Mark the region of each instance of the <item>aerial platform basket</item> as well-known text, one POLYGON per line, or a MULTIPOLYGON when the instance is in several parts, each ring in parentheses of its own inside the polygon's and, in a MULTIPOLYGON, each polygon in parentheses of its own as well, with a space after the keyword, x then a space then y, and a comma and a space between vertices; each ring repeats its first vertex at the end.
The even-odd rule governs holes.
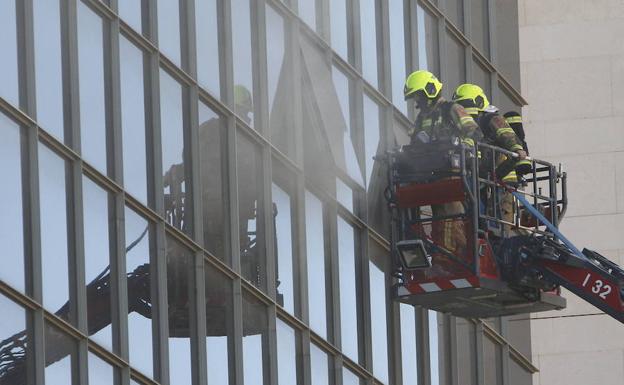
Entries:
MULTIPOLYGON (((561 309, 565 308, 566 300, 559 295, 558 285, 531 285, 535 279, 526 269, 517 268, 522 262, 518 253, 504 252, 516 232, 544 234, 541 222, 527 217, 527 212, 514 208, 514 223, 503 221, 500 212, 487 206, 497 207, 504 189, 495 182, 496 167, 477 160, 477 152, 493 151, 489 159, 497 159, 499 149, 484 145, 479 148, 466 146, 455 139, 422 145, 405 146, 399 151, 388 154, 389 173, 389 188, 387 194, 392 215, 391 241, 394 259, 400 279, 393 289, 395 299, 400 302, 419 306, 457 316, 482 318, 561 309)), ((534 160, 533 175, 528 175, 526 185, 532 190, 534 184, 541 184, 534 197, 548 215, 557 215, 564 211, 560 206, 564 200, 557 197, 556 187, 560 174, 549 164, 534 160), (544 195, 543 184, 551 188, 544 195)))

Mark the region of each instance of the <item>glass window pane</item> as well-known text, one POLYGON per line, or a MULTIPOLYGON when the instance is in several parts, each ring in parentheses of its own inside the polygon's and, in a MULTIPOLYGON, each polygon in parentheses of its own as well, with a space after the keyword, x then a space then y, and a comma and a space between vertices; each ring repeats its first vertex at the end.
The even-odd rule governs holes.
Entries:
POLYGON ((283 385, 294 385, 298 383, 297 379, 296 348, 296 336, 295 331, 289 326, 278 318, 276 322, 277 330, 276 329, 277 339, 277 346, 278 378, 278 384, 283 385))
POLYGON ((56 327, 46 321, 45 326, 45 333, 44 337, 45 343, 45 370, 44 375, 46 384, 76 384, 72 380, 72 361, 77 365, 77 349, 75 340, 56 327))
MULTIPOLYGON (((386 282, 386 277, 383 268, 379 266, 371 260, 369 261, 370 277, 370 304, 372 312, 371 317, 372 350, 373 360, 373 373, 375 377, 385 384, 389 384, 388 351, 387 319, 386 321, 387 307, 386 301, 387 295, 386 282)), ((381 262, 385 257, 385 255, 376 255, 372 258, 381 262)))
POLYGON ((347 22, 347 0, 330 0, 329 8, 331 27, 331 44, 334 50, 346 60, 348 60, 348 45, 347 22))
POLYGON ((60 4, 59 0, 33 0, 34 31, 35 73, 36 88, 37 120, 41 127, 62 141, 64 137, 63 106, 63 82, 62 78, 60 4))
POLYGON ((343 385, 360 385, 361 383, 360 378, 347 368, 343 368, 343 385))
POLYGON ((502 362, 502 347, 497 343, 487 338, 483 338, 483 352, 484 374, 484 385, 494 385, 503 383, 502 362))
POLYGON ((298 11, 301 18, 312 30, 316 30, 316 0, 309 0, 305 1, 298 1, 298 11))
POLYGON ((416 323, 415 310, 413 306, 405 304, 400 304, 401 345, 402 369, 402 376, 404 385, 415 382, 418 377, 418 373, 417 362, 418 358, 417 354, 416 327, 416 323))
POLYGON ((376 15, 376 0, 360 0, 361 33, 362 61, 362 72, 363 76, 369 83, 375 87, 378 87, 377 61, 378 57, 377 51, 376 15))
POLYGON ((463 31, 464 28, 463 15, 464 10, 463 5, 463 0, 446 0, 445 4, 447 8, 445 13, 450 19, 454 25, 463 31))
POLYGON ((456 335, 457 345, 457 354, 458 360, 457 365, 458 375, 466 385, 477 384, 477 364, 475 352, 476 352, 476 346, 475 325, 470 321, 460 318, 456 318, 457 331, 456 335))
POLYGON ((34 383, 34 379, 31 378, 34 371, 32 367, 31 352, 29 345, 31 341, 31 333, 27 328, 27 314, 25 309, 3 295, 0 294, 0 312, 2 316, 0 320, 0 384, 29 384, 34 383))
POLYGON ((342 180, 338 177, 336 177, 336 199, 338 203, 339 203, 352 213, 354 213, 354 197, 353 190, 342 180))
POLYGON ((533 384, 533 375, 528 371, 522 367, 515 361, 513 359, 509 359, 509 375, 510 385, 522 385, 533 384))
POLYGON ((104 60, 103 23, 101 18, 93 12, 83 3, 78 1, 78 44, 79 78, 81 141, 82 157, 105 175, 107 170, 106 155, 107 151, 106 118, 105 114, 106 108, 104 84, 104 60))
POLYGON ((2 215, 0 215, 0 244, 4 245, 4 252, 0 260, 0 280, 22 292, 26 292, 25 281, 24 244, 23 233, 22 180, 21 157, 21 144, 24 139, 22 129, 6 116, 0 113, 0 163, 0 172, 3 176, 3 186, 0 190, 0 201, 10 203, 2 205, 2 215))
POLYGON ((515 88, 519 89, 521 84, 520 79, 519 37, 518 14, 518 4, 514 1, 494 1, 496 20, 496 46, 497 66, 505 77, 515 88))
POLYGON ((268 330, 267 309, 265 305, 261 303, 251 295, 244 291, 243 296, 243 372, 245 385, 259 385, 268 384, 268 371, 264 369, 267 364, 267 359, 265 343, 268 337, 268 330))
MULTIPOLYGON (((67 218, 66 173, 67 163, 43 144, 39 144, 39 178, 40 200, 40 218, 43 288, 43 306, 54 314, 66 304, 69 298, 68 236, 67 231, 67 218)), ((69 308, 65 307, 59 315, 63 319, 69 320, 69 308)))
POLYGON ((227 142, 226 123, 224 119, 203 103, 199 103, 199 151, 201 186, 201 191, 203 215, 204 247, 215 256, 222 260, 228 260, 227 246, 228 242, 228 222, 229 206, 227 202, 227 150, 227 142))
POLYGON ((168 235, 166 240, 167 254, 167 292, 169 323, 169 336, 168 340, 169 356, 170 384, 175 385, 184 385, 192 383, 190 328, 192 315, 189 306, 194 300, 193 270, 194 264, 192 252, 168 235))
POLYGON ((344 219, 338 216, 337 221, 339 263, 340 317, 341 325, 342 349, 343 353, 350 357, 353 361, 358 362, 359 357, 358 342, 358 327, 356 281, 356 273, 355 232, 352 226, 347 223, 344 219))
POLYGON ((311 193, 306 190, 305 195, 306 248, 308 277, 309 316, 310 328, 316 333, 324 338, 327 338, 327 312, 326 285, 325 242, 325 234, 323 210, 323 202, 311 193))
POLYGON ((88 371, 89 385, 110 385, 115 383, 116 371, 113 366, 103 360, 93 353, 89 352, 88 355, 88 371))
POLYGON ((206 328, 207 334, 206 338, 207 360, 208 384, 221 384, 225 385, 229 384, 229 347, 232 342, 233 325, 232 302, 232 284, 231 280, 218 271, 208 263, 204 263, 205 279, 206 314, 206 328))
POLYGON ((239 230, 241 253, 241 267, 243 276, 258 288, 266 289, 266 253, 264 245, 265 234, 264 236, 263 180, 262 154, 260 148, 239 132, 237 136, 237 160, 239 215, 239 230))
POLYGON ((128 327, 129 349, 129 361, 132 367, 149 377, 153 377, 153 361, 152 357, 153 323, 151 298, 155 298, 152 294, 152 283, 153 270, 150 263, 151 247, 151 233, 147 221, 126 206, 125 211, 126 266, 128 301, 128 327))
POLYGON ((310 348, 311 384, 316 385, 330 385, 329 376, 329 359, 327 353, 326 353, 315 345, 311 343, 310 348))
POLYGON ((365 142, 365 153, 366 183, 367 189, 370 193, 372 187, 370 182, 379 183, 384 183, 378 180, 379 169, 374 173, 374 167, 380 168, 381 164, 373 159, 380 151, 383 151, 380 135, 379 112, 379 107, 377 103, 371 99, 368 95, 364 95, 364 120, 365 142))
POLYGON ((232 28, 233 62, 234 67, 233 72, 235 86, 234 91, 235 112, 247 123, 253 127, 253 104, 250 97, 253 93, 252 49, 251 36, 251 21, 250 0, 231 0, 232 24, 237 27, 232 28))
POLYGON ((440 379, 439 370, 440 366, 439 357, 439 338, 438 327, 439 329, 438 320, 438 313, 434 311, 428 310, 429 334, 429 348, 430 362, 431 384, 434 385, 440 385, 440 379))
POLYGON ((403 91, 403 85, 407 75, 405 46, 404 3, 403 1, 388 1, 389 21, 390 45, 391 77, 392 83, 392 100, 394 105, 405 114, 407 114, 407 104, 404 100, 403 91))
POLYGON ((142 0, 124 0, 118 2, 118 11, 120 16, 126 23, 140 33, 142 30, 142 17, 141 10, 142 0))
POLYGON ((0 51, 4 53, 0 58, 0 84, 3 84, 0 88, 0 96, 16 106, 19 104, 18 62, 17 41, 16 8, 16 4, 15 0, 5 0, 0 3, 0 51))
POLYGON ((487 57, 489 57, 489 37, 488 0, 471 0, 471 23, 472 27, 471 36, 471 40, 479 50, 487 57))
POLYGON ((447 79, 445 79, 445 83, 451 87, 444 87, 445 94, 449 99, 457 86, 466 82, 465 49, 462 44, 449 34, 447 34, 447 64, 448 68, 447 73, 447 79))
POLYGON ((143 73, 144 55, 142 51, 123 37, 120 37, 120 58, 121 114, 123 153, 123 175, 125 189, 134 197, 143 203, 147 203, 147 161, 145 112, 144 79, 143 73))
POLYGON ((419 69, 426 69, 439 76, 439 61, 438 38, 438 23, 437 18, 426 11, 419 5, 417 5, 417 23, 418 45, 418 53, 419 69))
MULTIPOLYGON (((488 70, 487 70, 478 62, 473 60, 472 70, 473 78, 473 83, 479 85, 490 99, 492 95, 491 90, 490 74, 488 70)), ((490 102, 496 104, 492 99, 490 102)))
POLYGON ((341 71, 334 67, 332 69, 332 77, 335 88, 343 115, 344 121, 346 126, 346 130, 343 134, 343 150, 346 172, 359 185, 364 186, 363 174, 358 161, 354 144, 352 140, 353 133, 351 128, 350 97, 350 79, 341 71))
POLYGON ((217 16, 217 0, 195 0, 195 17, 196 35, 197 57, 197 79, 199 84, 219 99, 220 92, 219 34, 217 16))
POLYGON ((109 225, 108 220, 110 216, 108 203, 111 198, 108 193, 88 178, 83 175, 83 204, 84 226, 85 274, 85 281, 87 285, 88 322, 89 334, 92 339, 112 351, 112 330, 111 323, 113 319, 111 309, 111 302, 106 303, 100 298, 107 298, 102 288, 111 283, 110 276, 109 225))
POLYGON ((275 237, 276 243, 275 247, 277 268, 277 295, 278 303, 293 315, 295 311, 295 298, 293 256, 294 254, 294 239, 293 235, 295 219, 293 206, 295 203, 293 196, 295 177, 282 165, 274 159, 273 164, 273 178, 272 189, 273 211, 275 230, 275 237))
POLYGON ((283 16, 272 7, 266 6, 266 15, 267 66, 269 111, 271 142, 286 155, 292 155, 294 147, 294 137, 292 119, 292 72, 289 65, 290 61, 285 54, 287 44, 286 31, 287 25, 283 16))
POLYGON ((158 36, 160 51, 168 58, 180 67, 181 61, 180 19, 180 7, 179 0, 160 0, 156 2, 158 18, 158 36))
POLYGON ((184 210, 187 191, 187 176, 185 171, 184 156, 183 109, 183 86, 161 69, 160 74, 160 100, 162 155, 162 164, 166 218, 167 222, 176 227, 190 233, 190 224, 186 221, 184 210))
POLYGON ((509 111, 513 111, 522 112, 522 106, 515 102, 512 98, 503 87, 499 87, 498 96, 497 100, 494 101, 496 106, 500 108, 501 114, 509 111))

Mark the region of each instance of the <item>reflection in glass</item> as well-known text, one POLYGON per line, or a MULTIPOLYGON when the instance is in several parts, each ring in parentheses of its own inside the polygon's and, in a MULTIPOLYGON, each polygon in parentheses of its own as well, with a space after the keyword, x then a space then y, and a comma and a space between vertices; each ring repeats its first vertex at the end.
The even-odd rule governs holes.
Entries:
POLYGON ((13 302, 3 295, 0 294, 0 324, 0 385, 25 384, 29 384, 33 383, 32 374, 35 371, 29 366, 32 365, 31 354, 29 347, 31 336, 29 331, 27 331, 27 315, 25 309, 13 302))
POLYGON ((343 367, 343 385, 360 385, 360 378, 351 371, 345 367, 343 367))
POLYGON ((271 116, 272 114, 275 100, 278 89, 278 85, 285 75, 285 60, 284 56, 285 44, 285 33, 284 35, 285 23, 283 17, 270 6, 266 6, 267 61, 267 78, 268 84, 269 112, 271 116))
POLYGON ((463 4, 463 0, 446 0, 445 4, 448 12, 445 12, 450 18, 454 25, 458 27, 458 29, 463 31, 464 27, 463 15, 464 9, 463 4))
POLYGON ((89 385, 111 385, 115 383, 115 371, 113 367, 93 353, 89 352, 88 355, 88 371, 89 385))
POLYGON ((268 329, 267 310, 265 306, 256 299, 246 292, 243 292, 243 372, 245 385, 259 385, 268 384, 268 370, 265 370, 266 362, 266 356, 265 351, 267 346, 266 343, 268 336, 268 329))
POLYGON ((220 94, 219 34, 217 16, 217 0, 195 0, 195 20, 196 36, 197 58, 197 79, 199 84, 218 98, 220 94))
POLYGON ((79 1, 77 13, 78 27, 79 92, 80 100, 80 107, 81 147, 83 158, 103 173, 106 174, 107 165, 106 160, 106 129, 104 75, 104 61, 103 24, 102 19, 93 12, 83 3, 79 1))
MULTIPOLYGON (((364 95, 364 119, 365 141, 365 155, 366 177, 366 183, 367 189, 370 189, 371 183, 380 172, 379 168, 381 165, 373 159, 382 149, 382 144, 380 140, 379 111, 379 106, 368 95, 364 95), (374 166, 377 166, 378 171, 374 173, 374 166)), ((378 183, 382 183, 385 181, 379 181, 377 178, 378 183)))
POLYGON ((63 85, 62 81, 60 5, 59 0, 33 0, 34 31, 35 73, 37 116, 38 125, 62 141, 64 137, 63 106, 63 85))
POLYGON ((323 215, 323 202, 310 192, 305 191, 305 217, 306 239, 307 268, 308 274, 309 320, 310 328, 317 334, 326 339, 327 337, 327 316, 325 248, 325 233, 323 215))
MULTIPOLYGON (((293 223, 292 200, 290 194, 282 188, 276 182, 272 182, 273 211, 275 227, 277 276, 277 299, 279 304, 292 314, 294 314, 295 308, 294 290, 293 247, 293 223)), ((283 179, 277 176, 273 178, 283 179)), ((285 186, 285 190, 290 190, 285 186)), ((283 175, 287 177, 291 175, 283 175)))
POLYGON ((377 52, 376 19, 376 0, 360 0, 361 34, 362 64, 362 73, 364 78, 375 87, 378 87, 377 70, 377 61, 378 57, 377 52))
POLYGON ((417 362, 416 331, 415 309, 412 305, 400 304, 401 345, 402 369, 402 373, 403 383, 406 384, 413 382, 418 378, 417 362))
POLYGON ((84 226, 85 274, 85 281, 87 285, 88 329, 92 339, 112 351, 111 307, 112 297, 110 293, 110 264, 109 237, 109 210, 108 203, 110 198, 107 192, 101 188, 88 178, 83 175, 83 204, 84 226))
POLYGON ((502 74, 516 89, 520 89, 521 83, 520 79, 519 34, 519 8, 517 3, 510 1, 494 1, 495 27, 496 54, 497 68, 502 74))
POLYGON ((315 345, 311 343, 310 348, 311 384, 316 385, 329 385, 329 359, 327 353, 326 353, 315 345))
POLYGON ((158 22, 158 37, 160 50, 164 55, 180 67, 181 60, 180 20, 180 7, 179 0, 160 0, 156 2, 157 6, 158 22))
POLYGON ((389 22, 390 44, 391 77, 392 83, 392 102, 402 113, 407 114, 407 104, 404 100, 402 84, 404 84, 407 73, 406 66, 404 12, 404 2, 400 1, 388 1, 389 22))
POLYGON ((445 88, 445 95, 449 98, 452 94, 455 86, 466 82, 465 59, 465 49, 463 45, 447 32, 447 46, 446 51, 447 55, 448 77, 446 81, 451 87, 445 88))
POLYGON ((183 110, 183 91, 182 86, 161 68, 160 73, 160 101, 161 123, 162 158, 163 182, 166 218, 167 222, 176 227, 190 233, 190 221, 185 210, 187 188, 184 157, 183 110))
POLYGON ((439 370, 439 352, 438 339, 439 335, 438 330, 438 313, 434 311, 428 310, 429 334, 429 348, 430 362, 431 384, 434 385, 440 385, 439 370))
POLYGON ((330 9, 329 9, 331 25, 331 44, 335 51, 346 60, 348 60, 348 46, 347 23, 347 0, 330 0, 330 9))
POLYGON ((45 348, 45 370, 44 375, 46 384, 75 384, 72 380, 72 360, 77 365, 77 350, 75 340, 71 337, 50 323, 46 322, 44 334, 45 348))
POLYGON ((294 330, 278 318, 276 322, 277 346, 278 380, 278 385, 293 385, 297 384, 296 346, 296 335, 294 330))
POLYGON ((354 145, 352 139, 352 133, 350 117, 350 82, 348 77, 341 71, 334 67, 332 67, 332 77, 334 85, 338 98, 343 115, 346 130, 343 134, 343 151, 347 174, 356 182, 363 187, 364 184, 362 171, 360 168, 354 145))
POLYGON ((0 215, 0 243, 5 248, 0 261, 0 280, 10 285, 21 292, 25 292, 25 276, 23 226, 22 189, 21 154, 22 131, 19 126, 0 112, 0 168, 0 172, 3 177, 3 186, 0 190, 0 201, 12 203, 2 205, 2 215, 0 215))
POLYGON ((428 12, 419 5, 417 5, 417 18, 418 50, 418 59, 419 69, 425 69, 439 75, 438 31, 437 18, 428 12))
POLYGON ((201 191, 203 214, 204 247, 215 256, 223 260, 229 255, 226 251, 228 235, 228 223, 227 184, 225 178, 227 174, 227 160, 226 155, 227 143, 226 124, 224 120, 206 105, 199 103, 199 150, 201 186, 201 191))
POLYGON ((385 276, 384 271, 379 268, 373 261, 369 261, 370 279, 370 306, 372 310, 371 319, 372 350, 373 360, 373 373, 376 378, 387 384, 389 383, 388 359, 387 323, 385 315, 387 314, 385 276))
POLYGON ((357 272, 355 264, 355 236, 353 227, 340 217, 338 217, 337 221, 339 268, 340 313, 342 348, 343 353, 350 357, 353 361, 358 362, 358 324, 357 307, 356 276, 357 272))
POLYGON ((237 135, 237 165, 239 212, 239 232, 241 252, 241 265, 242 275, 254 285, 259 288, 266 289, 266 253, 264 245, 264 236, 263 182, 262 155, 259 148, 240 132, 237 135))
POLYGON ((229 381, 228 369, 230 360, 228 347, 233 334, 232 293, 232 283, 230 279, 226 277, 206 262, 204 265, 205 277, 206 321, 206 328, 207 334, 206 339, 208 383, 227 385, 229 381))
POLYGON ((16 8, 16 0, 6 0, 0 2, 0 52, 4 52, 0 57, 0 84, 3 84, 0 88, 0 96, 16 106, 19 104, 18 64, 17 43, 16 8))
MULTIPOLYGON (((476 61, 473 61, 472 67, 473 83, 479 85, 483 89, 487 96, 491 98, 492 93, 491 92, 491 88, 490 75, 488 71, 476 61)), ((498 101, 495 104, 499 107, 498 101)), ((491 100, 490 102, 492 103, 495 101, 491 100)))
POLYGON ((124 0, 122 1, 118 1, 117 5, 118 7, 118 12, 120 16, 126 23, 140 33, 142 30, 142 23, 141 8, 142 0, 124 0))
POLYGON ((471 39, 474 45, 483 53, 485 57, 489 57, 489 34, 488 11, 488 0, 471 0, 471 39))
POLYGON ((69 308, 66 304, 69 298, 69 283, 67 221, 67 204, 65 176, 66 172, 66 162, 55 154, 44 145, 39 143, 39 175, 40 205, 41 248, 43 287, 43 306, 53 313, 58 312, 62 318, 69 321, 69 308))
POLYGON ((128 301, 128 327, 129 349, 129 361, 132 367, 149 377, 153 376, 152 341, 153 331, 152 310, 151 299, 155 297, 152 294, 152 282, 151 278, 153 270, 150 264, 150 234, 147 221, 126 206, 125 211, 126 266, 128 301))
POLYGON ((143 65, 144 61, 143 52, 122 36, 120 36, 120 84, 122 137, 123 151, 123 177, 125 190, 141 202, 147 203, 147 164, 146 141, 145 107, 143 65))
POLYGON ((193 280, 193 256, 191 252, 168 235, 166 242, 167 252, 167 291, 169 326, 169 337, 168 341, 169 357, 170 385, 184 385, 192 383, 190 328, 192 315, 190 311, 190 305, 193 301, 193 293, 194 289, 193 280))
POLYGON ((251 33, 251 21, 250 0, 231 0, 232 24, 236 27, 232 29, 233 61, 233 72, 235 88, 234 89, 234 98, 236 113, 241 116, 246 123, 253 127, 253 111, 251 97, 253 90, 252 52, 251 33))
POLYGON ((338 203, 339 203, 347 209, 352 213, 354 213, 353 190, 342 180, 338 177, 336 177, 336 199, 338 203))
POLYGON ((316 30, 316 0, 310 0, 306 1, 302 1, 298 2, 298 12, 300 17, 312 30, 316 30))

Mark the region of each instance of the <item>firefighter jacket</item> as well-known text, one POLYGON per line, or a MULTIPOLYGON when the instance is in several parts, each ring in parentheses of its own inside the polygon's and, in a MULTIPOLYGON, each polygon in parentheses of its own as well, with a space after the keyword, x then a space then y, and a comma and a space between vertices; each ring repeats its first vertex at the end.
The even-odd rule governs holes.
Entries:
POLYGON ((411 137, 413 143, 416 139, 416 135, 424 131, 432 141, 440 140, 454 137, 455 136, 459 137, 463 143, 470 145, 474 145, 474 140, 479 140, 484 136, 471 115, 469 115, 461 105, 453 102, 447 101, 440 97, 432 108, 428 111, 420 113, 415 121, 411 137))
MULTIPOLYGON (((516 152, 520 150, 524 150, 522 143, 514 131, 505 120, 503 116, 496 112, 488 112, 478 117, 477 121, 484 134, 486 142, 490 144, 512 152, 516 152)), ((503 178, 503 182, 517 182, 517 175, 515 171, 512 171, 503 178)), ((501 159, 497 159, 497 164, 502 163, 507 157, 502 157, 501 159)))

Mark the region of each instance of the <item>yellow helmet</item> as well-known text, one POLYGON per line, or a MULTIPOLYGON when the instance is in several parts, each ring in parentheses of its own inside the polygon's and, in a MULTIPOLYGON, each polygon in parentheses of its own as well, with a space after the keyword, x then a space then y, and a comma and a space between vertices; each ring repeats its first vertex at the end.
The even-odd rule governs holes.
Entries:
POLYGON ((428 99, 434 99, 439 95, 443 85, 431 72, 424 70, 420 70, 413 72, 407 77, 404 88, 404 96, 406 100, 416 96, 419 92, 428 99))
POLYGON ((454 93, 452 98, 454 102, 467 101, 471 101, 477 109, 479 111, 484 111, 490 104, 482 88, 474 84, 466 83, 457 87, 454 93))

